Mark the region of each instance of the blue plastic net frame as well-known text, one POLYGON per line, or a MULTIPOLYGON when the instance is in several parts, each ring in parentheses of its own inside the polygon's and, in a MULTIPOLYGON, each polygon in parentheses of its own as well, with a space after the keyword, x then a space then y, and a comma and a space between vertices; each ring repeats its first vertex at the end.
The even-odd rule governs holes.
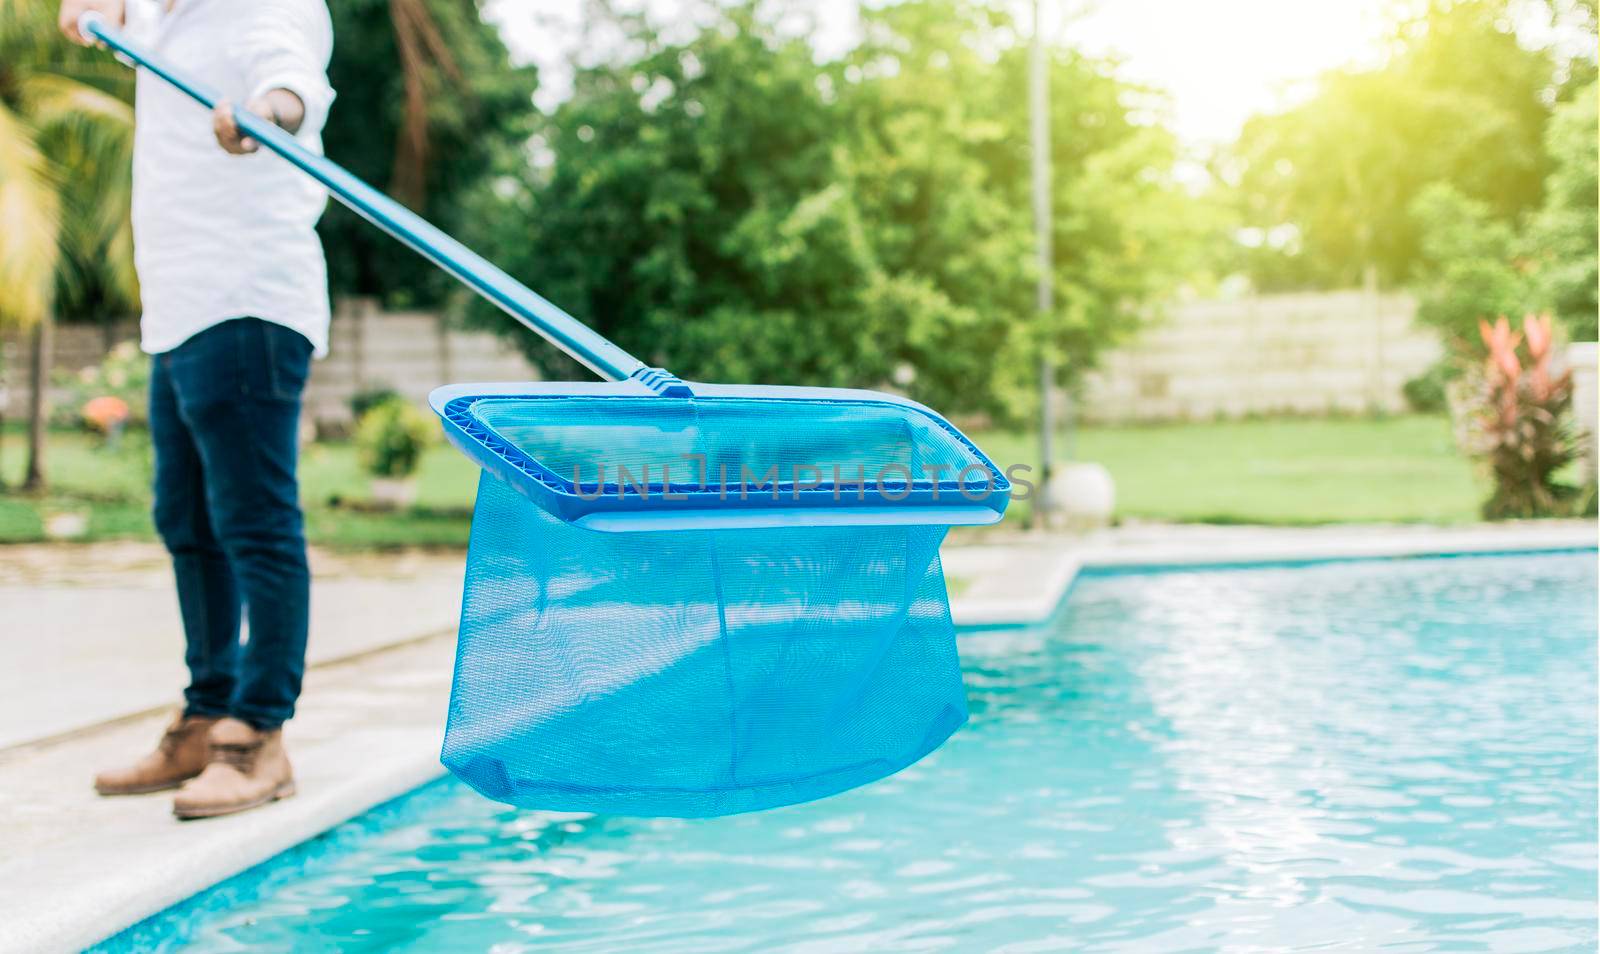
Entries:
MULTIPOLYGON (((557 382, 452 385, 435 390, 429 399, 452 443, 476 463, 561 520, 593 530, 613 532, 841 525, 987 525, 1002 519, 1012 486, 1000 469, 960 431, 930 408, 896 395, 866 390, 693 383, 693 398, 664 397, 637 380, 601 383, 557 382), (606 481, 600 472, 591 484, 544 459, 524 442, 504 435, 485 411, 504 406, 555 410, 565 404, 601 410, 615 399, 615 417, 646 414, 659 409, 759 405, 769 409, 768 426, 776 429, 822 411, 868 415, 922 433, 942 467, 938 476, 919 476, 917 468, 893 463, 879 470, 861 467, 840 481, 838 466, 808 481, 782 477, 758 487, 758 493, 732 492, 726 469, 715 482, 702 472, 699 482, 606 481)), ((822 422, 833 448, 825 456, 857 462, 855 443, 867 443, 845 419, 822 422)), ((570 423, 554 430, 573 434, 600 423, 571 415, 570 423)))

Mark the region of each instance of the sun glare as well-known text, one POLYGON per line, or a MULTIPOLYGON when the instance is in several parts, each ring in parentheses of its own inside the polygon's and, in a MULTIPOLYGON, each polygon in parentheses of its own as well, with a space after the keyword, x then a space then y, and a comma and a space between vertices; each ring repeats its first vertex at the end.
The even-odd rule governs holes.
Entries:
MULTIPOLYGON (((1057 40, 1090 52, 1119 58, 1124 76, 1164 91, 1170 96, 1172 126, 1185 142, 1200 149, 1232 139, 1248 115, 1294 101, 1296 90, 1324 70, 1352 63, 1372 62, 1379 56, 1379 43, 1397 0, 1205 0, 1042 0, 1045 30, 1057 40)), ((487 7, 516 56, 541 66, 540 106, 550 107, 564 98, 571 85, 566 64, 571 51, 586 45, 580 0, 498 0, 487 7)), ((820 52, 843 49, 852 42, 857 23, 855 0, 817 0, 793 6, 812 20, 820 52)), ((623 7, 645 7, 653 17, 670 24, 673 11, 683 5, 672 0, 651 0, 623 7)), ((1026 0, 1012 0, 1025 21, 1028 14, 1026 0)))

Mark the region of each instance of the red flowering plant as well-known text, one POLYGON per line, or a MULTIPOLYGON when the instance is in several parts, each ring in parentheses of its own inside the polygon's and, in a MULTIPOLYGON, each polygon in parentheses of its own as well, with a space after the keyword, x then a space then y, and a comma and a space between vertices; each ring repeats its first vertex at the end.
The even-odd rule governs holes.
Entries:
POLYGON ((1556 475, 1579 455, 1579 436, 1571 416, 1573 388, 1571 372, 1552 373, 1553 333, 1550 315, 1525 315, 1521 332, 1514 331, 1503 315, 1492 324, 1480 318, 1479 331, 1488 353, 1481 371, 1470 376, 1463 446, 1488 465, 1495 487, 1481 510, 1488 520, 1570 515, 1580 496, 1578 488, 1559 482, 1556 475))
POLYGON ((126 401, 114 395, 101 395, 86 402, 82 409, 82 417, 87 426, 105 436, 109 446, 116 444, 129 418, 130 410, 126 401))
POLYGON ((70 400, 57 404, 58 416, 54 423, 63 426, 81 425, 106 435, 112 434, 112 427, 141 427, 146 423, 150 364, 150 357, 142 353, 135 342, 123 342, 114 347, 99 364, 88 366, 75 373, 57 374, 56 384, 71 394, 70 400), (92 409, 88 405, 98 401, 92 409))

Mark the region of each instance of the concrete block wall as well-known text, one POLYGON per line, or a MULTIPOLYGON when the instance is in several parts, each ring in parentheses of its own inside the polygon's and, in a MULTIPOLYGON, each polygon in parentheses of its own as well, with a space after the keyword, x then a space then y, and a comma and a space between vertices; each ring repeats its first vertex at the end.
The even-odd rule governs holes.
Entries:
POLYGON ((350 398, 361 391, 387 387, 424 407, 431 389, 453 382, 533 380, 537 375, 521 354, 499 337, 487 332, 455 329, 435 313, 416 311, 386 312, 369 299, 341 299, 331 326, 329 355, 315 365, 305 396, 308 417, 322 427, 345 427, 351 424, 350 398))
MULTIPOLYGON (((1111 352, 1088 381, 1079 414, 1088 421, 1166 421, 1288 412, 1310 414, 1404 409, 1402 383, 1427 369, 1442 352, 1436 337, 1414 325, 1415 301, 1403 294, 1374 295, 1356 291, 1256 296, 1182 303, 1127 345, 1111 352)), ((327 429, 349 426, 349 397, 362 390, 387 386, 422 405, 433 386, 454 381, 532 380, 537 375, 517 351, 492 333, 453 329, 431 312, 384 312, 368 299, 343 299, 332 324, 330 356, 315 364, 307 393, 308 417, 327 429)), ((114 342, 137 337, 137 323, 130 320, 109 327, 68 325, 57 328, 55 368, 69 372, 99 361, 114 342)), ((13 338, 0 343, 0 385, 8 418, 26 414, 26 341, 13 338)), ((1580 420, 1588 407, 1579 397, 1580 420)))
POLYGON ((1589 481, 1596 481, 1600 456, 1597 452, 1597 441, 1600 437, 1600 345, 1592 341, 1569 344, 1564 356, 1566 366, 1572 370, 1574 387, 1573 401, 1574 415, 1578 426, 1583 432, 1583 471, 1589 481))
MULTIPOLYGON (((53 329, 53 358, 50 377, 53 382, 63 375, 77 374, 81 369, 100 363, 116 342, 137 339, 138 330, 137 319, 118 319, 106 325, 88 325, 80 324, 58 325, 53 329)), ((9 333, 0 338, 0 407, 8 420, 25 417, 28 412, 31 337, 25 334, 9 333)), ((53 386, 50 392, 51 402, 56 403, 66 399, 67 389, 53 386)))
POLYGON ((1292 412, 1306 414, 1404 410, 1403 383, 1427 369, 1443 352, 1435 335, 1414 325, 1415 301, 1405 295, 1348 291, 1250 296, 1231 300, 1204 300, 1178 304, 1129 344, 1105 355, 1101 367, 1088 378, 1080 412, 1086 420, 1107 422, 1164 421, 1292 412))

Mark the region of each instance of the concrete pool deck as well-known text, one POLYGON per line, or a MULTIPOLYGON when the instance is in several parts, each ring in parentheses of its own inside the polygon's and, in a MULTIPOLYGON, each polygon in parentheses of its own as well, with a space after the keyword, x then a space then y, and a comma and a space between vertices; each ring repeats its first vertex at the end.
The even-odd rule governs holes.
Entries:
MULTIPOLYGON (((20 545, 0 549, 0 615, 6 637, 0 640, 0 750, 171 705, 184 680, 181 626, 166 555, 159 546, 130 543, 90 545, 20 545), (40 686, 49 686, 48 700, 37 698, 40 686)), ((313 552, 312 634, 307 657, 312 666, 431 636, 455 632, 464 564, 459 554, 415 552, 381 555, 344 556, 313 552)))
MULTIPOLYGON (((437 756, 449 683, 462 558, 458 553, 340 560, 320 554, 313 664, 300 714, 286 731, 302 794, 279 804, 234 817, 182 824, 172 821, 166 794, 101 800, 88 787, 94 769, 147 746, 156 738, 182 683, 172 597, 158 550, 120 545, 113 548, 10 548, 0 574, 0 769, 0 950, 78 950, 442 773, 437 756)), ((1272 529, 1249 527, 1125 526, 1083 537, 1000 537, 943 551, 956 621, 964 626, 1026 625, 1048 618, 1083 567, 1200 565, 1595 547, 1597 527, 1591 520, 1451 528, 1375 527, 1272 529)))
POLYGON ((107 799, 94 795, 89 784, 93 769, 150 746, 171 713, 146 714, 62 740, 0 751, 0 951, 77 951, 441 774, 438 757, 453 658, 453 637, 442 636, 309 672, 302 709, 286 733, 301 792, 289 800, 227 818, 180 824, 170 814, 170 793, 107 799))

